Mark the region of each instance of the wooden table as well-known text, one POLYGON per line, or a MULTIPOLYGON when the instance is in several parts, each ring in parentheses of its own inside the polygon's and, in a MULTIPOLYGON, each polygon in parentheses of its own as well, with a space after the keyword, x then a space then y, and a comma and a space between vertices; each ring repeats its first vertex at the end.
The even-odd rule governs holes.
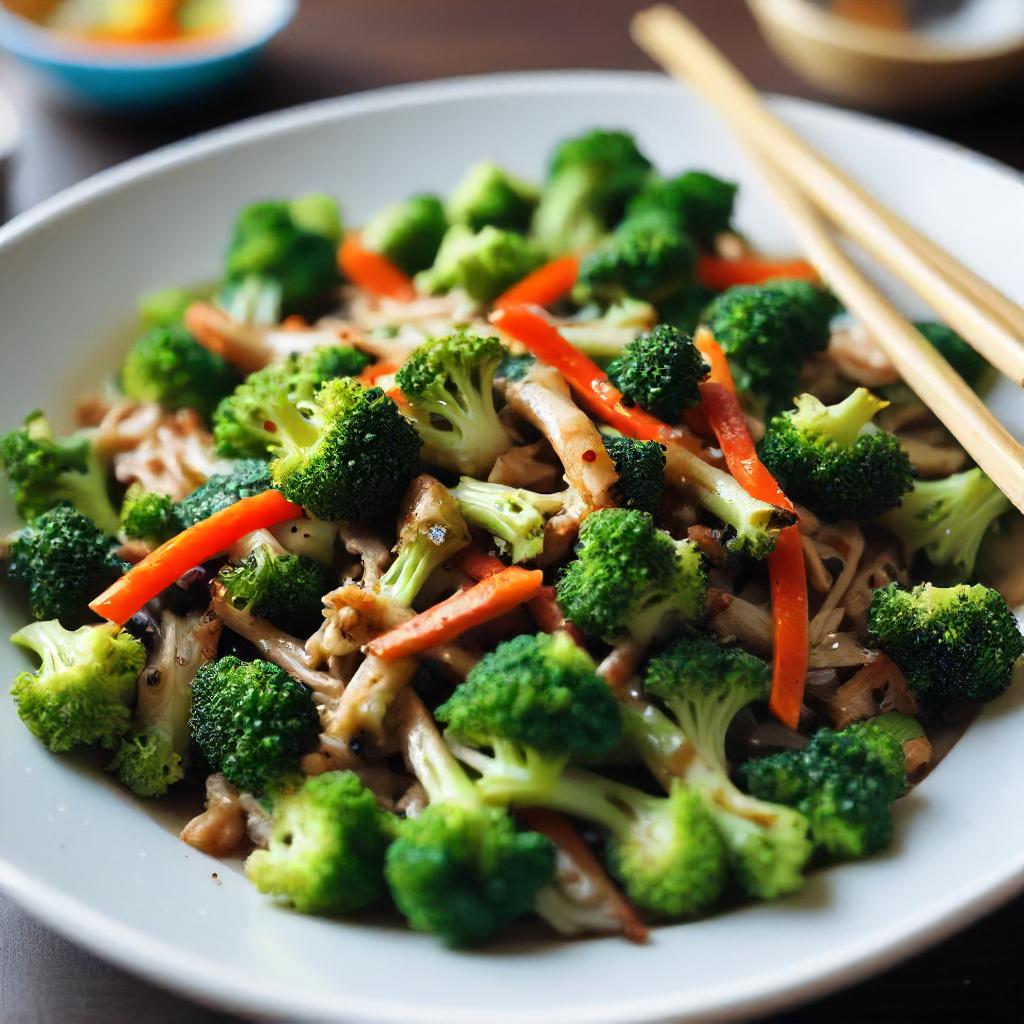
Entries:
MULTIPOLYGON (((24 121, 25 140, 9 202, 15 212, 102 168, 174 140, 248 116, 312 100, 395 83, 490 71, 575 67, 640 69, 650 66, 632 47, 624 29, 628 14, 644 4, 630 0, 305 0, 298 21, 274 44, 256 73, 232 92, 187 111, 113 120, 57 103, 0 57, 0 86, 12 93, 24 121)), ((939 948, 850 991, 778 1019, 790 1022, 825 1020, 918 1021, 1020 1021, 1024 1016, 1019 937, 1024 924, 1024 902, 1019 901, 939 948)), ((46 931, 9 904, 0 903, 0 1021, 4 1024, 135 1024, 211 1024, 235 1019, 196 1008, 105 965, 46 931)), ((682 5, 763 89, 821 99, 775 61, 762 42, 740 0, 683 0, 682 5)), ((1024 169, 1020 90, 1011 90, 981 107, 913 122, 918 126, 1024 169)))

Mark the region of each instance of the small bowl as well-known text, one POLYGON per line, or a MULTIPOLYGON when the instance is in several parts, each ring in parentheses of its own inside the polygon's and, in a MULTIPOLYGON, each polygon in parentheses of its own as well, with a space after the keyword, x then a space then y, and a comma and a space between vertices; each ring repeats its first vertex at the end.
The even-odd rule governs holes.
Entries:
POLYGON ((819 88, 847 102, 866 108, 890 110, 924 109, 967 100, 1024 70, 1024 9, 1017 13, 1002 0, 973 0, 970 29, 961 33, 889 30, 867 26, 831 14, 808 0, 748 0, 749 6, 776 55, 793 70, 819 88), (1008 10, 1015 17, 1005 19, 1008 10))
POLYGON ((293 20, 299 0, 230 0, 230 26, 221 33, 204 38, 146 45, 108 45, 75 39, 50 31, 0 6, 0 43, 22 62, 45 73, 58 87, 96 106, 127 110, 165 105, 213 90, 244 73, 269 42, 293 20))

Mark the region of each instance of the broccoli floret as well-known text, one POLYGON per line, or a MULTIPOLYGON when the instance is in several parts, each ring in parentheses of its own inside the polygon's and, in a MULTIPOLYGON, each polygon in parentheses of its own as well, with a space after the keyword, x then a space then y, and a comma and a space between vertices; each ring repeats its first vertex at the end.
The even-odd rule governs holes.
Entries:
POLYGON ((631 298, 655 304, 680 291, 692 281, 696 258, 695 249, 687 237, 661 225, 626 221, 602 244, 585 255, 580 262, 579 279, 572 296, 580 303, 592 301, 605 305, 631 298))
POLYGON ((138 311, 141 324, 145 330, 174 327, 183 324, 186 312, 191 305, 200 298, 200 294, 194 291, 178 288, 169 288, 145 295, 139 300, 138 311))
POLYGON ((613 492, 618 506, 655 515, 659 510, 664 492, 666 458, 664 446, 654 441, 642 441, 602 431, 602 438, 606 450, 613 461, 619 479, 613 492))
POLYGON ((157 797, 165 794, 170 786, 183 779, 189 763, 190 743, 188 723, 191 706, 192 681, 198 668, 212 656, 220 631, 219 623, 201 612, 182 617, 165 610, 161 618, 158 644, 150 661, 139 677, 138 698, 132 731, 123 738, 108 769, 114 772, 127 787, 141 797, 157 797))
POLYGON ((908 561, 921 549, 934 566, 953 565, 967 578, 972 574, 980 545, 992 523, 1011 508, 1011 503, 980 469, 975 468, 940 480, 916 481, 911 491, 904 495, 900 506, 884 515, 879 522, 900 538, 908 561))
POLYGON ((988 362, 955 331, 943 324, 936 322, 918 322, 913 325, 945 359, 970 387, 976 390, 983 384, 990 370, 988 362))
POLYGON ((170 411, 186 408, 195 409, 207 422, 221 400, 232 391, 238 381, 235 372, 223 358, 200 345, 182 325, 151 329, 132 348, 125 359, 120 372, 121 388, 127 396, 142 402, 155 403, 170 411))
POLYGON ((554 849, 550 841, 539 833, 518 831, 506 810, 487 808, 477 790, 437 731, 427 711, 421 707, 417 722, 405 739, 406 760, 429 797, 429 805, 419 817, 405 820, 386 856, 385 874, 394 902, 414 929, 439 935, 449 945, 460 946, 483 941, 532 908, 537 892, 553 880, 555 864, 554 849))
POLYGON ((525 355, 509 355, 502 359, 495 372, 495 379, 501 379, 511 382, 523 379, 536 364, 536 360, 533 356, 525 355))
POLYGON ((648 642, 673 620, 696 620, 703 616, 707 574, 701 551, 690 541, 677 541, 656 528, 651 515, 631 509, 603 509, 587 517, 580 531, 576 560, 568 565, 557 585, 557 600, 564 614, 587 635, 611 643, 628 636, 641 645, 648 642))
POLYGON ((447 217, 452 224, 465 224, 476 232, 489 225, 503 229, 524 232, 528 230, 540 193, 534 186, 514 177, 493 161, 483 161, 471 167, 452 193, 447 204, 447 217))
POLYGON ((18 675, 11 691, 20 717, 32 732, 53 752, 65 752, 79 745, 98 745, 110 750, 129 728, 131 721, 130 705, 135 695, 138 676, 146 660, 145 650, 140 642, 114 625, 85 626, 70 632, 57 621, 31 623, 13 635, 12 642, 36 653, 42 661, 36 673, 24 672, 18 675))
POLYGON ((257 203, 243 209, 236 220, 226 256, 225 272, 220 291, 220 302, 235 319, 266 324, 277 323, 286 314, 304 312, 339 283, 336 252, 342 231, 340 214, 336 203, 327 196, 312 195, 291 202, 275 201, 257 203))
POLYGON ((245 862, 246 876, 263 892, 305 914, 344 915, 380 902, 385 894, 384 858, 393 833, 390 816, 380 808, 374 795, 353 771, 332 771, 303 780, 296 789, 281 794, 274 800, 269 849, 254 851, 245 862))
POLYGON ((768 665, 740 648, 722 648, 705 636, 684 637, 649 663, 645 677, 646 691, 664 702, 682 735, 676 750, 687 750, 689 757, 676 757, 677 763, 685 765, 680 778, 700 795, 720 831, 731 860, 737 880, 744 890, 759 899, 771 899, 802 887, 802 870, 811 852, 806 819, 791 808, 758 800, 739 791, 730 779, 725 752, 726 731, 736 714, 750 703, 768 697, 771 675, 768 665))
POLYGON ((560 326, 560 332, 572 345, 598 361, 613 359, 619 356, 625 347, 641 333, 654 329, 658 319, 657 310, 647 302, 627 298, 613 304, 595 318, 597 307, 585 307, 579 314, 580 323, 571 321, 560 326))
POLYGON ((361 233, 362 244, 368 249, 381 254, 407 274, 411 276, 425 270, 433 264, 448 227, 447 219, 443 205, 437 196, 424 194, 385 207, 368 222, 361 233))
POLYGON ((318 740, 318 715, 309 690, 280 667, 262 660, 243 662, 235 656, 228 656, 202 666, 194 677, 189 725, 191 737, 212 771, 223 773, 227 780, 245 791, 260 794, 272 789, 297 770, 300 757, 314 748, 318 740))
POLYGON ((126 537, 141 540, 155 547, 181 531, 181 522, 173 500, 166 495, 147 491, 141 484, 135 483, 128 488, 123 501, 120 516, 121 533, 126 537))
POLYGON ((8 477, 16 508, 23 518, 31 519, 66 501, 91 520, 107 535, 116 535, 120 520, 107 492, 107 476, 90 438, 84 435, 55 438, 48 420, 42 412, 35 411, 27 417, 22 428, 11 432, 0 438, 0 464, 8 477))
POLYGON ((527 562, 537 557, 543 551, 546 522, 563 508, 566 498, 564 493, 546 494, 500 484, 485 482, 464 475, 451 493, 458 502, 466 522, 490 532, 498 551, 515 563, 527 562))
POLYGON ((882 649, 900 666, 914 695, 926 706, 939 707, 955 699, 990 701, 1005 691, 1010 683, 1014 664, 1024 651, 1024 636, 1017 620, 999 592, 980 584, 942 588, 923 583, 908 592, 895 583, 874 591, 867 627, 882 649))
POLYGON ((795 409, 774 417, 759 447, 759 455, 788 497, 807 506, 823 520, 874 518, 896 507, 913 485, 913 468, 897 437, 874 426, 872 418, 889 404, 860 387, 839 403, 828 407, 808 393, 795 399, 795 409))
POLYGON ((533 222, 533 230, 542 245, 552 254, 588 248, 595 243, 620 220, 627 203, 645 184, 651 173, 651 163, 639 150, 633 137, 622 131, 594 130, 582 136, 563 141, 554 151, 533 222))
POLYGON ((271 485, 270 469, 265 461, 253 459, 243 459, 235 462, 228 473, 212 475, 206 482, 176 505, 178 516, 183 528, 192 526, 244 498, 251 497, 270 489, 271 485))
POLYGON ((694 334, 702 320, 704 312, 719 293, 701 284, 694 283, 664 300, 658 304, 658 321, 672 325, 687 334, 694 334))
POLYGON ((788 404, 798 388, 800 368, 808 355, 827 348, 830 335, 830 322, 839 307, 830 293, 807 282, 794 280, 770 282, 762 285, 732 287, 714 300, 704 313, 703 322, 726 353, 737 387, 764 399, 771 409, 788 404))
POLYGON ((655 416, 673 423, 684 409, 697 405, 700 400, 699 384, 708 376, 710 369, 692 340, 673 327, 662 324, 649 333, 641 335, 626 345, 621 355, 608 366, 607 373, 613 384, 643 409, 655 416))
POLYGON ((312 400, 290 410, 281 407, 276 419, 278 444, 270 470, 274 484, 287 498, 301 505, 312 515, 322 519, 372 523, 391 513, 418 467, 420 441, 415 428, 403 417, 394 403, 379 387, 365 388, 353 377, 327 381, 312 400))
POLYGON ((31 615, 38 619, 58 619, 67 626, 79 625, 89 614, 87 605, 128 568, 114 553, 112 539, 104 536, 86 516, 67 506, 58 506, 36 518, 15 536, 9 551, 8 575, 10 579, 27 587, 31 615))
POLYGON ((433 265, 416 276, 415 283, 418 290, 431 294, 445 293, 457 288, 463 290, 476 302, 487 303, 494 300, 513 284, 525 277, 544 262, 543 252, 534 242, 517 233, 487 226, 475 233, 464 225, 454 225, 445 235, 433 265))
POLYGON ((871 723, 856 723, 840 731, 821 729, 804 750, 783 752, 742 765, 739 775, 743 784, 755 798, 794 807, 807 818, 814 845, 833 861, 865 857, 886 848, 892 837, 891 803, 905 792, 906 782, 902 743, 871 723))
POLYGON ((701 171, 690 171, 671 179, 651 179, 627 206, 627 219, 631 221, 648 220, 661 222, 681 233, 689 235, 705 245, 711 242, 716 235, 730 230, 732 216, 738 186, 701 171))
POLYGON ((282 406, 288 416, 297 403, 312 400, 320 386, 328 380, 348 376, 358 376, 371 359, 353 347, 340 345, 315 349, 302 354, 294 354, 252 374, 217 406, 213 421, 213 431, 218 454, 231 458, 268 458, 278 443, 276 421, 282 406))
POLYGON ((240 565, 225 567, 219 577, 236 608, 244 609, 251 614, 268 620, 284 632, 301 637, 309 636, 322 622, 323 596, 329 589, 329 569, 323 563, 294 554, 278 554, 267 544, 258 544, 240 565))
POLYGON ((483 475, 490 469, 496 458, 510 447, 512 442, 500 420, 494 405, 493 382, 496 370, 508 351, 496 337, 482 337, 462 329, 445 337, 432 339, 415 350, 396 375, 396 381, 412 410, 418 432, 425 446, 424 457, 437 465, 471 475, 483 475))

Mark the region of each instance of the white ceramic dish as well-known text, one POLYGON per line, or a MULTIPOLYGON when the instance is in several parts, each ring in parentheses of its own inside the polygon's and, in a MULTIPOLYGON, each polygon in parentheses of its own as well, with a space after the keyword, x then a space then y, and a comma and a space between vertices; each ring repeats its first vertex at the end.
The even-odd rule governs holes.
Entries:
MULTIPOLYGON (((815 877, 799 898, 733 911, 696 924, 659 929, 646 949, 612 939, 565 943, 520 939, 477 953, 453 953, 431 940, 382 922, 338 923, 308 919, 273 908, 236 872, 183 846, 175 836, 182 812, 139 803, 76 758, 48 756, 17 720, 10 700, 0 702, 0 888, 59 931, 131 970, 207 1002, 292 1020, 466 1024, 583 1024, 719 1019, 767 1011, 854 981, 933 943, 1010 897, 1024 885, 1024 760, 1019 756, 1024 686, 1019 685, 986 713, 931 778, 898 808, 898 841, 889 854, 815 877)), ((739 221, 768 249, 792 247, 755 176, 725 131, 694 98, 656 76, 584 73, 477 78, 357 96, 273 116, 151 155, 72 189, 0 230, 0 307, 3 311, 0 403, 5 427, 37 404, 52 409, 116 364, 109 340, 144 289, 212 277, 232 214, 245 201, 316 188, 337 192, 355 224, 381 203, 416 189, 448 189, 472 161, 488 155, 525 174, 538 175, 554 140, 593 125, 628 126, 663 168, 705 167, 744 181, 739 221)), ((1018 175, 949 145, 863 118, 791 101, 777 101, 777 109, 866 185, 1020 299, 1015 253, 1024 225, 1024 190, 1018 175)), ((1024 431, 1021 394, 1008 387, 994 398, 1002 416, 1024 431)), ((1 650, 0 677, 11 678, 24 664, 14 650, 1 650)), ((15 609, 0 605, 0 627, 16 628, 15 609)))

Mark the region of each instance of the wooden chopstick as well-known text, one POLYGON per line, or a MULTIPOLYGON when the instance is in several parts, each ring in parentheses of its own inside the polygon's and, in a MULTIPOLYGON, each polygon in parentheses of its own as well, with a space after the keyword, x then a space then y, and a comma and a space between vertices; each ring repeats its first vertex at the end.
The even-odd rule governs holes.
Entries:
POLYGON ((830 219, 896 277, 904 281, 993 365, 1017 385, 1024 385, 1024 310, 867 194, 766 107, 747 79, 684 17, 668 4, 659 4, 636 15, 631 26, 634 39, 643 50, 676 77, 687 81, 731 122, 741 136, 798 183, 830 219))
MULTIPOLYGON (((1024 446, 1014 439, 964 381, 846 255, 812 205, 772 160, 765 159, 758 149, 756 155, 768 181, 810 259, 846 305, 873 334, 903 378, 1017 508, 1024 512, 1024 446)), ((634 21, 634 34, 641 46, 678 76, 680 61, 672 57, 677 19, 685 22, 688 48, 712 48, 710 44, 672 8, 661 7, 639 14, 634 21), (651 43, 652 32, 657 42, 651 43)))

